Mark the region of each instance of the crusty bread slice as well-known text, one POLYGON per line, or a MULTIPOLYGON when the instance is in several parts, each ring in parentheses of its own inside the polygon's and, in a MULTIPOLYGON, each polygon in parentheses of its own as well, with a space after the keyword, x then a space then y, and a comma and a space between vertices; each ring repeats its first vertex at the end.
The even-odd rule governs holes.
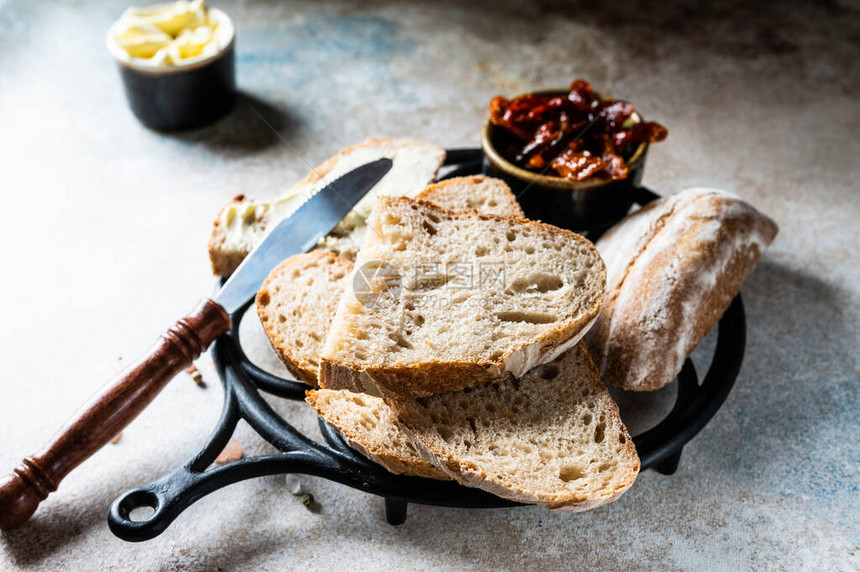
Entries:
POLYGON ((368 222, 370 231, 357 259, 355 277, 366 277, 368 289, 347 289, 340 303, 322 355, 320 375, 321 387, 356 391, 380 396, 417 397, 518 377, 569 349, 582 337, 598 315, 605 285, 605 267, 594 245, 577 234, 533 221, 468 212, 452 212, 428 202, 381 196, 368 222))
POLYGON ((434 180, 446 155, 442 147, 424 142, 383 137, 370 139, 341 151, 314 169, 278 199, 266 201, 250 200, 241 195, 221 209, 214 223, 209 242, 209 253, 213 271, 216 275, 227 276, 235 270, 247 254, 260 243, 267 234, 312 192, 359 166, 385 156, 393 160, 392 168, 323 241, 320 246, 353 259, 366 228, 364 223, 372 208, 375 196, 388 194, 414 196, 434 180))
MULTIPOLYGON (((348 285, 353 263, 349 260, 321 250, 289 258, 271 272, 257 296, 257 311, 265 331, 274 349, 290 371, 300 380, 314 387, 318 385, 319 358, 341 295, 348 285)), ((503 181, 486 177, 462 177, 429 186, 418 195, 440 206, 453 210, 470 204, 484 212, 492 212, 502 215, 518 216, 523 213, 513 194, 503 181)))
POLYGON ((382 398, 341 390, 323 390, 308 390, 306 400, 330 425, 336 428, 352 448, 394 473, 445 480, 451 479, 447 474, 422 457, 412 442, 403 431, 393 411, 382 398))
POLYGON ((763 251, 773 240, 779 230, 773 221, 735 196, 714 189, 689 189, 676 195, 655 201, 625 218, 598 240, 597 245, 607 264, 608 274, 605 307, 586 340, 604 379, 609 383, 629 390, 646 391, 659 389, 674 380, 686 360, 701 340, 716 324, 753 270, 763 251))
POLYGON ((451 178, 431 185, 413 198, 431 202, 446 209, 456 211, 463 211, 473 209, 481 213, 505 216, 525 217, 522 209, 508 185, 500 179, 481 175, 451 178))
POLYGON ((519 379, 481 387, 416 399, 387 400, 423 456, 463 485, 480 488, 501 497, 520 502, 542 504, 552 509, 583 511, 613 501, 632 485, 639 471, 640 463, 631 438, 584 345, 580 343, 554 361, 541 366, 519 379))
POLYGON ((274 350, 292 374, 298 379, 314 387, 318 385, 319 356, 339 299, 349 282, 353 267, 353 262, 326 251, 318 250, 291 257, 279 265, 270 273, 256 297, 257 312, 265 332, 274 350))

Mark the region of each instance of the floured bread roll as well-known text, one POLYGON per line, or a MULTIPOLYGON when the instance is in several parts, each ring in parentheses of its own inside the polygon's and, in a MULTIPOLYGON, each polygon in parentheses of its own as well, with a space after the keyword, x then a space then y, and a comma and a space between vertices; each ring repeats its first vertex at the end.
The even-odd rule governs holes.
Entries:
POLYGON ((778 230, 776 223, 739 198, 719 190, 695 188, 651 203, 628 216, 607 232, 596 244, 607 265, 607 287, 603 310, 585 339, 605 381, 625 389, 643 391, 660 389, 676 377, 689 354, 719 320, 754 269, 763 251, 773 240, 778 230))

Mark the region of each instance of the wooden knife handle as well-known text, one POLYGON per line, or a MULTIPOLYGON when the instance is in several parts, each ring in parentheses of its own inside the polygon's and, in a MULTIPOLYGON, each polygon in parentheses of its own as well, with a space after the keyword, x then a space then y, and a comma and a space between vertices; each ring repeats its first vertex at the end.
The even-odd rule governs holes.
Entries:
POLYGON ((155 397, 172 378, 189 365, 219 336, 231 328, 231 319, 222 307, 210 299, 202 299, 190 314, 176 322, 141 359, 131 365, 81 408, 40 453, 26 457, 15 470, 0 481, 0 529, 9 530, 26 522, 45 498, 56 489, 62 479, 72 470, 106 444, 134 419, 155 397))

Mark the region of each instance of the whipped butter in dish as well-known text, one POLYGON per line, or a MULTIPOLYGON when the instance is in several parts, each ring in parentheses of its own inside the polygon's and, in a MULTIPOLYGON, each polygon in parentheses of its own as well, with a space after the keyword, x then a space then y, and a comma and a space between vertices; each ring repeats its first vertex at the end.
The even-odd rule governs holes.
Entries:
POLYGON ((159 4, 143 8, 129 8, 108 31, 108 45, 115 57, 138 66, 186 66, 215 56, 232 42, 233 26, 222 12, 207 7, 204 0, 179 0, 175 3, 159 4))

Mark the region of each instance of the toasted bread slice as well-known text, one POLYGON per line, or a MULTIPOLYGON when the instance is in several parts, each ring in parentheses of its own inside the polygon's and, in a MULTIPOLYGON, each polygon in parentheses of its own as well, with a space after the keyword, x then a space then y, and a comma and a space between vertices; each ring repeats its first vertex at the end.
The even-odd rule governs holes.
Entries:
POLYGON ((631 438, 584 345, 580 343, 554 361, 541 366, 517 380, 417 399, 387 400, 423 456, 461 484, 482 489, 504 498, 519 502, 542 504, 552 509, 583 511, 611 502, 631 486, 639 471, 640 463, 631 438))
MULTIPOLYGON (((274 349, 290 371, 300 380, 314 387, 318 385, 319 358, 341 295, 348 286, 353 264, 350 260, 319 250, 289 258, 271 272, 257 296, 257 311, 265 331, 274 349)), ((502 180, 485 177, 464 177, 433 184, 418 195, 444 208, 472 207, 502 215, 519 216, 522 211, 507 185, 502 180)))
POLYGON ((393 411, 381 398, 340 390, 313 390, 307 392, 306 401, 331 425, 336 428, 352 448, 394 473, 444 480, 451 480, 447 474, 422 457, 412 442, 403 431, 393 411))
POLYGON ((371 138, 362 143, 343 150, 320 165, 278 199, 267 201, 250 200, 241 195, 222 208, 214 222, 209 244, 209 253, 213 271, 217 276, 228 276, 280 221, 287 217, 310 193, 361 165, 385 157, 393 159, 392 168, 323 241, 320 246, 353 259, 366 229, 365 220, 371 211, 375 196, 388 194, 414 196, 434 180, 445 157, 444 148, 424 142, 389 138, 371 138))
POLYGON ((344 389, 380 396, 417 397, 518 377, 575 345, 598 315, 605 285, 604 264, 593 244, 577 234, 538 222, 469 212, 453 212, 427 202, 398 197, 378 197, 365 242, 356 261, 355 278, 366 278, 367 288, 349 288, 342 297, 322 355, 320 381, 323 388, 344 389))
POLYGON ((596 244, 609 267, 605 308, 585 340, 604 378, 609 383, 629 390, 644 391, 660 389, 675 379, 687 358, 706 334, 714 327, 755 267, 764 249, 773 241, 778 229, 773 221, 740 199, 721 191, 709 189, 689 189, 676 195, 655 201, 628 216, 607 232, 596 244))

